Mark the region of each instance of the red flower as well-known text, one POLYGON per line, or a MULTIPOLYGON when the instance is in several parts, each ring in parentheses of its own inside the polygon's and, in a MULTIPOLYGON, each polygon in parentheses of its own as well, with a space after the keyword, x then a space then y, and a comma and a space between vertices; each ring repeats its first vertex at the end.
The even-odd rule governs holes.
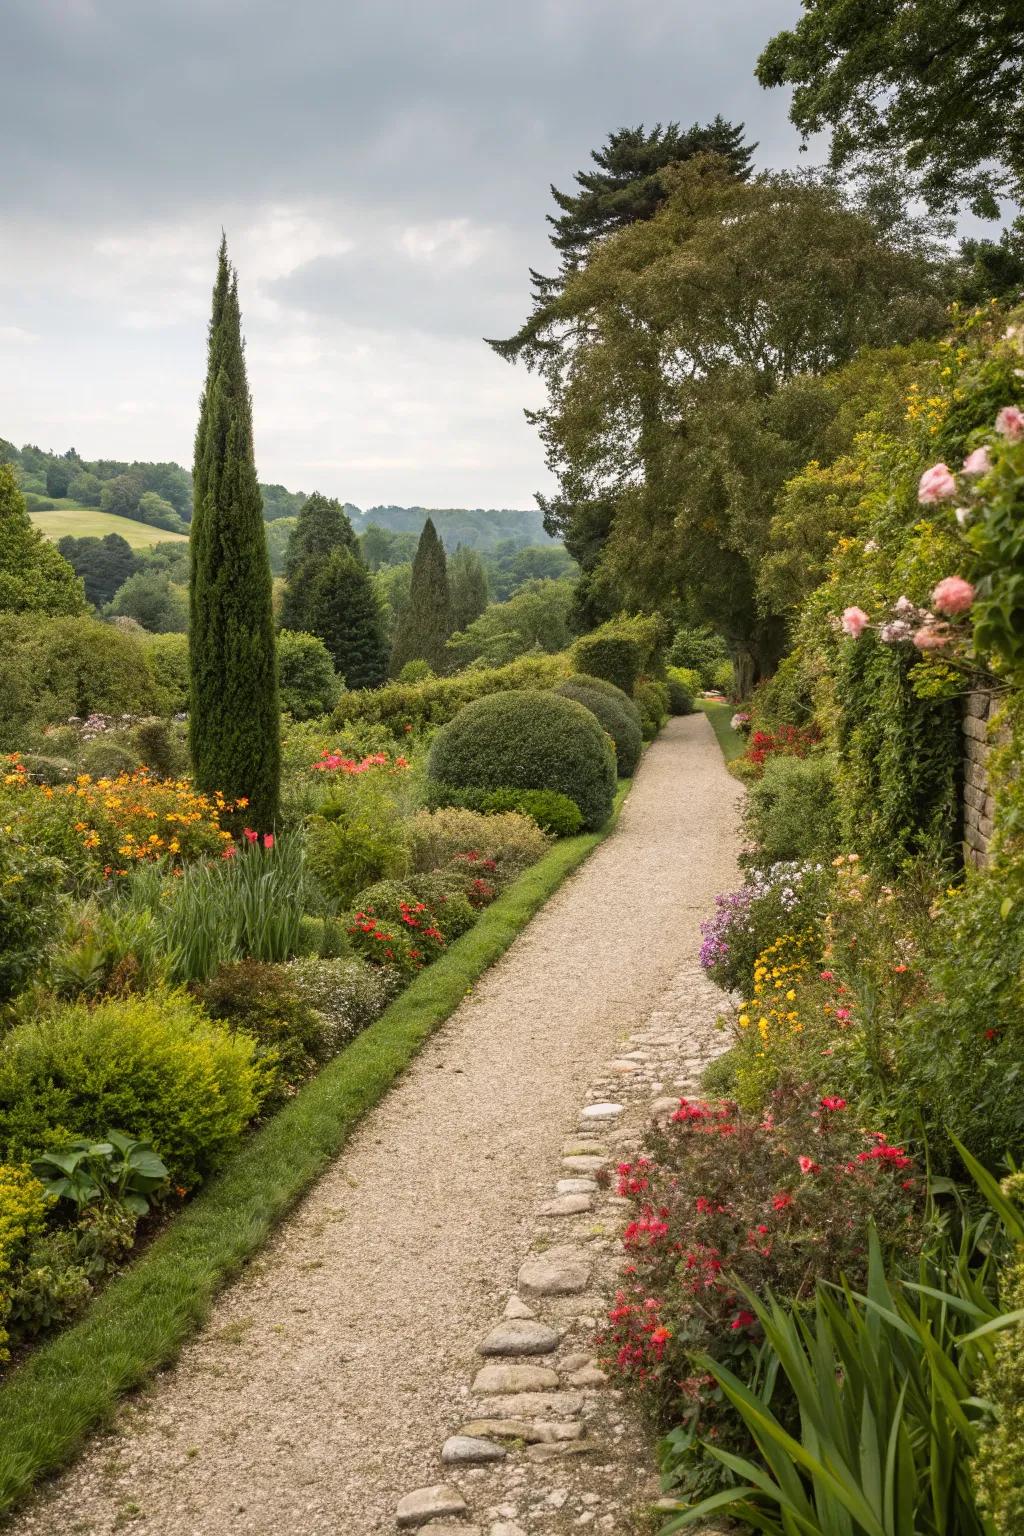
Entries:
POLYGON ((792 1204, 793 1196, 788 1192, 780 1192, 773 1197, 772 1204, 772 1208, 777 1211, 785 1208, 792 1204))
POLYGON ((247 827, 243 828, 244 835, 249 843, 252 844, 256 843, 258 839, 258 833, 251 828, 247 827))
POLYGON ((821 1166, 812 1159, 805 1155, 801 1155, 797 1159, 801 1172, 806 1175, 817 1173, 821 1171, 821 1166))
POLYGON ((738 1330, 741 1328, 749 1326, 756 1321, 754 1314, 744 1309, 737 1314, 730 1325, 732 1330, 738 1330))
POLYGON ((839 1097, 825 1097, 821 1099, 821 1107, 827 1110, 838 1111, 845 1109, 847 1106, 847 1101, 839 1097))
POLYGON ((221 857, 225 860, 228 860, 236 856, 237 852, 237 846, 234 844, 229 844, 223 849, 221 857))
POLYGON ((268 850, 273 848, 275 840, 274 835, 270 833, 266 833, 263 837, 263 847, 268 850))

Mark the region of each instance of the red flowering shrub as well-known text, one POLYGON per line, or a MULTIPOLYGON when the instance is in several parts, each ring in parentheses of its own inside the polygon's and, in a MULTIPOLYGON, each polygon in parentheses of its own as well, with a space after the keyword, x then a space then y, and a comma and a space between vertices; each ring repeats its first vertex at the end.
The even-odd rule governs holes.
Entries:
POLYGON ((637 1391, 660 1425, 678 1426, 670 1438, 669 1459, 689 1495, 720 1483, 722 1466, 702 1458, 698 1440, 711 1438, 740 1449, 747 1443, 737 1418, 710 1377, 693 1371, 691 1355, 707 1353, 753 1384, 759 1380, 760 1332, 743 1290, 799 1301, 812 1298, 817 1280, 836 1281, 844 1274, 856 1287, 864 1277, 868 1225, 873 1221, 884 1241, 913 1246, 920 1242, 920 1201, 912 1159, 882 1136, 857 1128, 839 1097, 822 1100, 806 1088, 779 1093, 764 1118, 743 1116, 731 1102, 695 1103, 683 1100, 665 1130, 650 1134, 646 1154, 618 1167, 618 1192, 637 1208, 623 1236, 627 1262, 601 1347, 609 1368, 621 1383, 637 1391))
POLYGON ((775 754, 805 757, 813 746, 821 742, 821 733, 817 726, 801 727, 783 725, 774 730, 755 730, 750 736, 748 749, 741 760, 755 768, 762 768, 767 758, 775 754))

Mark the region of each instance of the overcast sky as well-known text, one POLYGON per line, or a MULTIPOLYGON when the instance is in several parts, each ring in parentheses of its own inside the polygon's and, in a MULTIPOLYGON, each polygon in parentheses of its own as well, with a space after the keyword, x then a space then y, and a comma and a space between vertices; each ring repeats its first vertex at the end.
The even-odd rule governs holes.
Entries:
POLYGON ((479 338, 512 333, 528 311, 528 266, 555 267, 545 234, 551 182, 563 188, 612 129, 641 122, 744 119, 764 167, 796 164, 799 139, 786 121, 787 93, 760 91, 751 71, 763 41, 799 15, 799 0, 3 0, 0 137, 0 436, 93 457, 190 460, 216 251, 222 225, 239 272, 261 478, 359 503, 527 507, 546 478, 536 436, 521 411, 541 399, 536 379, 498 359, 479 338))

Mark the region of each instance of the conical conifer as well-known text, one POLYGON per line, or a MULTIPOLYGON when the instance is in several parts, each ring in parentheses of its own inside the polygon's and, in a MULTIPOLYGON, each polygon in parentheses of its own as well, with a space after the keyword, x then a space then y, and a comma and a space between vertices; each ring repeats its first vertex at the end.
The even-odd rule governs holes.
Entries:
POLYGON ((235 271, 228 261, 226 239, 221 241, 209 333, 207 373, 195 443, 190 591, 190 745, 196 786, 207 791, 221 790, 229 799, 248 799, 247 821, 259 831, 272 829, 278 809, 280 766, 279 713, 271 578, 254 457, 251 400, 247 383, 235 271))
POLYGON ((299 567, 296 584, 288 586, 282 610, 283 627, 303 630, 320 638, 330 652, 335 668, 350 690, 377 687, 387 680, 388 652, 384 638, 382 610, 369 572, 360 559, 344 546, 338 546, 325 558, 308 560, 299 567))
POLYGON ((410 660, 425 660, 436 673, 444 672, 447 663, 446 643, 453 630, 452 609, 445 552, 432 520, 428 517, 423 528, 414 560, 410 595, 400 617, 391 658, 391 674, 396 677, 410 660))

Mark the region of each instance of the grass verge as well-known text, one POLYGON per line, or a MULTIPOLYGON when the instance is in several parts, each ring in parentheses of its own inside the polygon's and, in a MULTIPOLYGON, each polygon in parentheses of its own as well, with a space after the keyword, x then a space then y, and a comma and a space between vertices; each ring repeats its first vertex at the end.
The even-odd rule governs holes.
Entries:
POLYGON ((745 738, 731 726, 731 719, 734 712, 734 706, 728 703, 706 700, 697 700, 697 705, 707 715, 717 738, 727 766, 737 760, 747 749, 748 744, 745 738))
POLYGON ((241 1146, 225 1167, 136 1262, 101 1293, 82 1320, 39 1347, 0 1387, 0 1515, 6 1514, 41 1477, 68 1463, 89 1432, 109 1419, 122 1395, 171 1361, 204 1320, 217 1293, 254 1253, 338 1152, 361 1117, 378 1102, 427 1037, 450 1016, 473 983, 504 951, 557 887, 611 831, 630 785, 621 783, 610 822, 601 831, 561 841, 482 914, 477 924, 405 990, 376 1022, 357 1037, 283 1108, 241 1146))

